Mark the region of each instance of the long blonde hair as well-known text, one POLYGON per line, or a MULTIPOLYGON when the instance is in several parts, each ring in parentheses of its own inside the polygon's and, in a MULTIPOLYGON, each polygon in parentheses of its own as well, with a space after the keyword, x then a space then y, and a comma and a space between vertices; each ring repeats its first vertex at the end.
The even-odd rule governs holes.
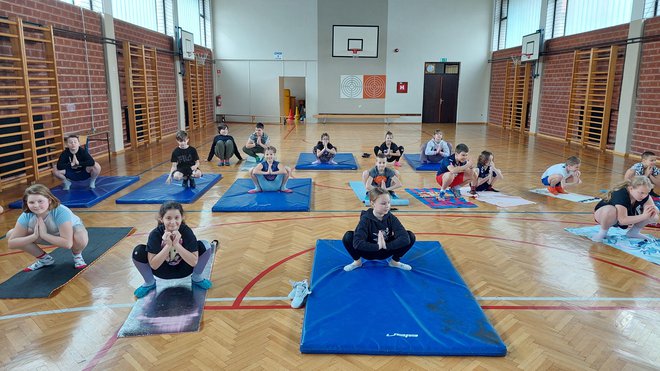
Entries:
POLYGON ((631 186, 632 188, 636 188, 640 186, 645 186, 649 189, 653 189, 653 185, 648 177, 644 176, 634 176, 631 180, 627 180, 616 185, 612 189, 608 190, 603 198, 604 201, 610 201, 613 193, 624 188, 631 186))

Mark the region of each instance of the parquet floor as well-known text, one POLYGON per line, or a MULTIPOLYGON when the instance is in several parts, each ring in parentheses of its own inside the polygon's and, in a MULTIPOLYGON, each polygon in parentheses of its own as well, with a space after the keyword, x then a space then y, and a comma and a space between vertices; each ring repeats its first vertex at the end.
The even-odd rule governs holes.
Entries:
MULTIPOLYGON (((193 205, 186 205, 186 219, 199 238, 220 239, 221 248, 214 262, 213 281, 200 333, 117 339, 115 335, 135 300, 131 292, 142 282, 129 257, 134 244, 143 242, 155 223, 156 205, 115 205, 114 200, 167 171, 169 156, 176 143, 172 137, 149 147, 101 161, 104 175, 141 175, 141 181, 92 208, 75 210, 87 226, 134 226, 137 230, 49 300, 0 300, 0 368, 9 370, 148 369, 180 369, 275 370, 279 369, 382 370, 477 370, 609 370, 658 369, 660 356, 660 267, 612 248, 563 232, 566 226, 592 225, 592 204, 579 204, 532 194, 527 189, 538 188, 540 174, 548 166, 576 153, 582 157, 583 184, 576 191, 594 195, 619 180, 634 161, 544 138, 522 136, 488 125, 443 125, 446 140, 468 144, 474 157, 483 149, 491 150, 506 179, 497 187, 504 192, 531 200, 537 204, 504 209, 482 203, 475 209, 431 210, 415 200, 395 213, 422 240, 439 240, 510 350, 504 358, 303 355, 298 352, 303 311, 290 309, 284 297, 289 291, 288 279, 309 278, 315 241, 320 238, 340 239, 345 230, 355 228, 361 207, 348 186, 350 180, 359 180, 361 171, 375 162, 359 156, 381 142, 387 129, 395 132, 395 142, 413 153, 437 126, 413 124, 329 124, 325 125, 265 126, 282 162, 292 166, 300 151, 308 151, 325 130, 342 152, 356 153, 361 170, 340 172, 296 172, 296 176, 314 178, 312 212, 302 213, 210 213, 211 207, 235 179, 248 176, 236 166, 219 168, 212 162, 202 162, 205 172, 222 172, 224 178, 193 205)), ((4 237, 0 242, 0 281, 8 278, 32 260, 27 255, 9 252, 4 237)), ((404 186, 436 186, 433 173, 416 173, 405 163, 400 169, 404 186)), ((204 159, 215 129, 211 126, 193 134, 191 141, 204 159)), ((0 216, 0 235, 13 226, 19 213, 11 210, 0 216)), ((240 145, 252 130, 252 125, 234 124, 230 128, 240 145)), ((2 191, 0 202, 4 205, 20 196, 21 187, 2 191)))

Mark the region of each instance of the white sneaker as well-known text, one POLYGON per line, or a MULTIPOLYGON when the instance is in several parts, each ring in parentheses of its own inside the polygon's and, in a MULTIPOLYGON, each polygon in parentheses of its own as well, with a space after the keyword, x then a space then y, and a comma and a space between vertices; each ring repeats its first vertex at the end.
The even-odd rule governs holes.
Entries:
POLYGON ((47 255, 42 258, 36 260, 34 263, 23 269, 24 272, 28 272, 37 270, 46 266, 48 266, 54 264, 55 260, 54 259, 51 255, 47 255))
POLYGON ((291 307, 294 308, 300 308, 303 304, 306 298, 311 292, 309 288, 307 280, 306 279, 302 281, 293 282, 295 281, 290 281, 293 287, 291 291, 288 296, 292 300, 291 307))
POLYGON ((79 256, 74 255, 73 258, 74 263, 74 267, 77 269, 81 269, 86 267, 87 265, 82 256, 83 255, 77 255, 79 256))
POLYGON ((72 183, 70 180, 66 179, 65 179, 63 183, 63 190, 67 191, 71 189, 70 188, 72 183))

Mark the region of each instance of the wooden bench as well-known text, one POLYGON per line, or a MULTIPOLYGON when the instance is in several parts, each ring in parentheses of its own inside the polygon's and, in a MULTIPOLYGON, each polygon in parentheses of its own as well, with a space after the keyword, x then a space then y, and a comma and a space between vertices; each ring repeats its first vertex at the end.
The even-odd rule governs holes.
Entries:
POLYGON ((389 119, 396 119, 402 116, 399 114, 350 114, 328 113, 321 113, 312 116, 318 119, 322 119, 322 123, 325 124, 328 118, 347 119, 384 119, 385 123, 389 124, 389 119))

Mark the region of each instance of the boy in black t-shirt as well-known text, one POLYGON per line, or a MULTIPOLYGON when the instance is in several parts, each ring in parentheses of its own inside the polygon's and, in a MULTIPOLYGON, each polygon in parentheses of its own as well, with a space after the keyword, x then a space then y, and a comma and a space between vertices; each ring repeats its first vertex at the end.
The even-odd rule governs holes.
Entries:
POLYGON ((90 179, 89 189, 95 189, 95 182, 101 171, 101 166, 91 156, 86 149, 82 149, 77 135, 73 134, 66 137, 66 146, 60 156, 55 168, 52 171, 55 177, 63 181, 63 190, 69 190, 73 181, 80 181, 90 179))
POLYGON ((172 179, 177 180, 183 180, 182 185, 185 187, 195 188, 196 186, 194 178, 200 178, 202 174, 201 170, 199 170, 200 163, 198 154, 195 148, 188 145, 188 135, 186 131, 180 130, 176 133, 176 138, 178 146, 172 153, 171 160, 172 164, 169 175, 166 181, 167 185, 171 183, 172 179))

